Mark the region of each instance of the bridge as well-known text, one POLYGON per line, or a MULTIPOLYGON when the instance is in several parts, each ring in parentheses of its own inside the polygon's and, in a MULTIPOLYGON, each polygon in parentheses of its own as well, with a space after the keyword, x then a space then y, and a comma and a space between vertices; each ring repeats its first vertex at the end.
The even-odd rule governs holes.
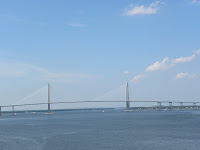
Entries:
MULTIPOLYGON (((130 100, 129 95, 129 85, 127 81, 126 86, 126 88, 124 100, 92 100, 74 101, 63 101, 51 102, 50 85, 49 83, 47 86, 47 101, 45 102, 27 103, 16 104, 8 105, 1 105, 0 108, 0 117, 2 114, 2 109, 5 108, 11 108, 12 110, 12 114, 15 115, 15 109, 16 107, 31 106, 35 106, 42 105, 47 106, 46 109, 47 114, 51 114, 51 106, 55 104, 69 104, 86 103, 125 103, 126 105, 126 109, 124 110, 130 110, 130 103, 157 103, 157 108, 159 108, 159 110, 162 106, 162 104, 168 104, 168 107, 172 108, 172 104, 178 104, 181 108, 185 104, 191 105, 195 107, 198 105, 196 104, 200 104, 200 102, 192 101, 167 101, 149 100, 130 100)), ((20 100, 19 102, 23 101, 24 100, 20 100)))

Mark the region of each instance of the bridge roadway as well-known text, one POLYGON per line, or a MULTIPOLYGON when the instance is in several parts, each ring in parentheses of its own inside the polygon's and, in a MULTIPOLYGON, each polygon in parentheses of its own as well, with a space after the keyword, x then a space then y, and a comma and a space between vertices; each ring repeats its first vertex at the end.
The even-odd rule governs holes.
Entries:
MULTIPOLYGON (((72 103, 99 103, 103 102, 104 103, 109 102, 109 103, 113 102, 117 102, 121 103, 122 102, 127 102, 125 101, 71 101, 65 102, 67 101, 62 101, 60 102, 53 102, 47 103, 49 102, 45 103, 34 103, 20 104, 4 105, 0 106, 1 107, 6 107, 21 106, 35 105, 39 105, 52 104, 57 104, 72 103)), ((141 103, 161 103, 159 104, 164 103, 177 103, 181 104, 185 103, 190 104, 188 103, 193 104, 195 104, 200 103, 200 102, 183 101, 139 101, 131 100, 128 102, 141 103)))
MULTIPOLYGON (((2 112, 2 107, 11 107, 12 109, 13 115, 15 115, 14 107, 19 106, 24 106, 39 105, 48 105, 48 113, 50 113, 50 104, 57 104, 72 103, 103 103, 101 102, 106 103, 116 102, 123 103, 128 101, 121 101, 123 100, 119 101, 94 101, 90 100, 92 101, 69 101, 67 102, 65 101, 45 103, 34 103, 20 104, 6 105, 0 106, 0 117, 2 112)), ((151 101, 145 100, 147 101, 141 101, 129 100, 129 102, 140 103, 157 103, 160 108, 161 106, 161 104, 164 103, 169 103, 170 108, 172 105, 172 103, 179 103, 181 107, 182 105, 183 107, 183 103, 192 104, 194 105, 192 106, 196 106, 196 104, 200 103, 200 102, 196 102, 186 101, 185 102, 181 101, 151 101)))

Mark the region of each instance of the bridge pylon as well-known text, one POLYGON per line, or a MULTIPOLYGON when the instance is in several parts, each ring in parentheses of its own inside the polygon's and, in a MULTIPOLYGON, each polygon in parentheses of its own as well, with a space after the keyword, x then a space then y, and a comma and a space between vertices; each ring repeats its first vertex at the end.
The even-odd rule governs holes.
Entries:
POLYGON ((130 109, 130 105, 129 96, 129 88, 128 83, 127 81, 126 90, 126 108, 127 110, 130 109))
POLYGON ((50 84, 48 82, 48 104, 47 102, 48 108, 48 112, 45 114, 53 114, 51 113, 50 104, 51 104, 50 99, 50 84))
POLYGON ((50 84, 48 82, 48 113, 50 113, 50 84))

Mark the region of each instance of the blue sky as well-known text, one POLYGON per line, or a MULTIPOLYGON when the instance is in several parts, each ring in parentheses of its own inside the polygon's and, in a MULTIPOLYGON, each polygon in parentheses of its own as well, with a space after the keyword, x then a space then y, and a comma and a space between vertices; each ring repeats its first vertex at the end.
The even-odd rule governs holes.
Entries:
POLYGON ((50 82, 54 89, 55 99, 61 98, 66 100, 71 99, 92 99, 122 85, 129 79, 130 83, 132 96, 135 99, 171 99, 198 100, 200 97, 200 53, 200 32, 199 28, 200 24, 200 1, 196 0, 165 0, 161 1, 143 0, 103 0, 99 1, 95 0, 80 0, 56 1, 52 0, 46 1, 7 0, 0 2, 0 80, 1 104, 11 104, 17 101, 50 82))

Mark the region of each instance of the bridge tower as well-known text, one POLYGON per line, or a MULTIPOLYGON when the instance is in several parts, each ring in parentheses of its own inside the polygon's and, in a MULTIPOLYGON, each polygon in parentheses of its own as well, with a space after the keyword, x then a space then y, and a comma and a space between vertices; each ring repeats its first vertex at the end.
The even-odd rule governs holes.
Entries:
POLYGON ((126 92, 126 109, 128 110, 130 107, 129 94, 129 88, 128 83, 127 81, 126 92))
POLYGON ((50 113, 50 84, 48 82, 48 113, 50 113))

